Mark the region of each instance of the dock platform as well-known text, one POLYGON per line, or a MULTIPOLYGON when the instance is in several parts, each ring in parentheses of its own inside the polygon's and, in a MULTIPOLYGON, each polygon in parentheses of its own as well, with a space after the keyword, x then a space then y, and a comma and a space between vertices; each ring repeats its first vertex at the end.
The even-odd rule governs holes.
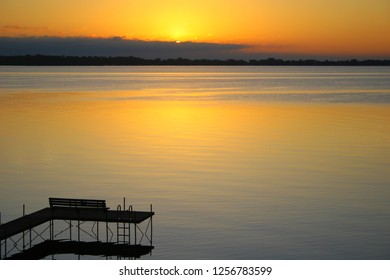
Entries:
MULTIPOLYGON (((74 242, 78 242, 81 248, 94 248, 97 253, 100 250, 114 252, 123 252, 119 255, 127 256, 132 254, 123 253, 127 245, 132 247, 128 247, 129 251, 134 250, 135 246, 141 246, 142 240, 148 242, 147 247, 151 252, 153 231, 152 218, 154 214, 150 205, 150 211, 134 211, 131 205, 124 211, 119 204, 116 210, 112 210, 90 206, 83 208, 84 203, 92 200, 71 199, 73 204, 57 206, 46 207, 40 210, 0 225, 0 259, 9 258, 11 254, 17 257, 23 257, 27 251, 34 252, 34 256, 41 255, 36 252, 42 250, 42 243, 51 244, 44 248, 57 248, 52 250, 54 253, 59 247, 64 252, 66 247, 71 245, 75 247, 74 242), (92 221, 93 225, 89 232, 82 228, 81 224, 92 221), (81 237, 81 233, 85 233, 94 240, 82 243, 81 237), (65 231, 68 231, 67 244, 63 238, 58 243, 57 237, 63 237, 65 231), (40 245, 32 243, 35 239, 43 240, 40 245), (62 226, 54 225, 54 221, 63 221, 62 226), (140 225, 147 220, 147 226, 143 228, 140 225), (77 201, 81 206, 74 206, 73 201, 77 201), (105 244, 100 243, 104 238, 100 237, 105 235, 105 244), (105 225, 99 229, 99 223, 103 223, 105 225), (38 228, 48 223, 49 225, 40 229, 38 228), (112 223, 117 226, 112 230, 112 223), (71 232, 73 227, 76 227, 76 231, 71 232), (115 245, 125 245, 123 246, 113 246, 115 245), (8 246, 10 242, 12 246, 8 246)), ((124 200, 123 209, 127 208, 124 200)), ((77 249, 72 252, 79 252, 77 249)))

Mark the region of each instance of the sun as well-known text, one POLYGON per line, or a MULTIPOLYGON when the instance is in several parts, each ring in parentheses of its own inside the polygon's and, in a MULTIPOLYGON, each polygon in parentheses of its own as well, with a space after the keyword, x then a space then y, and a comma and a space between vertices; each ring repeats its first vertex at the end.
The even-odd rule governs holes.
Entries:
POLYGON ((172 25, 170 29, 170 37, 173 38, 171 39, 177 43, 181 43, 182 41, 189 40, 191 35, 190 32, 189 23, 187 22, 183 23, 179 23, 173 24, 172 25))

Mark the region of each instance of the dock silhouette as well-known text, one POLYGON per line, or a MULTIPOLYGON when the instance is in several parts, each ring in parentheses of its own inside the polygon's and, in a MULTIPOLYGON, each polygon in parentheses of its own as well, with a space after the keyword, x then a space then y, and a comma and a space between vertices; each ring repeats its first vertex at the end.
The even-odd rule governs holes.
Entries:
POLYGON ((60 254, 65 254, 111 256, 131 258, 138 258, 142 255, 150 253, 153 248, 153 227, 152 218, 154 213, 150 205, 150 211, 134 211, 132 206, 127 206, 124 198, 123 207, 119 204, 116 210, 109 210, 104 200, 56 198, 49 198, 50 206, 26 215, 23 206, 23 216, 16 219, 0 225, 0 259, 39 259, 49 255, 60 254), (92 228, 88 229, 81 227, 86 223, 93 223, 92 228), (146 228, 141 226, 143 222, 147 222, 146 228), (77 230, 72 230, 73 226, 77 230))

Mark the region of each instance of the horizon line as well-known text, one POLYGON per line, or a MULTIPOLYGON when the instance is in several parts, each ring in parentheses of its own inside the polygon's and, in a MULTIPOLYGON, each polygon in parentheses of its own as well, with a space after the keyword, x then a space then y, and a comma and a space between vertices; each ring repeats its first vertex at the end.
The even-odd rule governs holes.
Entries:
POLYGON ((84 56, 64 55, 26 54, 24 55, 0 55, 0 65, 5 66, 83 66, 149 66, 167 66, 171 65, 176 66, 235 66, 233 65, 242 66, 390 66, 390 59, 338 59, 334 60, 324 59, 302 58, 298 59, 285 59, 270 57, 259 59, 245 59, 227 58, 223 59, 199 58, 193 59, 180 57, 172 58, 144 58, 133 56, 84 56))

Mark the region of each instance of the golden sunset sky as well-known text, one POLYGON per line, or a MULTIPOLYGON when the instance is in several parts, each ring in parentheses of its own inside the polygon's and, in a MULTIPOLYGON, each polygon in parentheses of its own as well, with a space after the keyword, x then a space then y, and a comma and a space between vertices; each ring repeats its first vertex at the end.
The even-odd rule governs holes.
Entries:
POLYGON ((128 40, 198 42, 225 44, 241 44, 249 46, 242 51, 249 53, 272 53, 306 55, 320 55, 382 57, 390 57, 390 0, 384 0, 232 0, 172 0, 135 1, 125 0, 113 0, 109 1, 97 0, 69 0, 65 1, 45 0, 17 0, 7 1, 1 0, 0 5, 0 37, 29 37, 33 36, 64 37, 91 37, 104 38, 121 37, 128 40))

